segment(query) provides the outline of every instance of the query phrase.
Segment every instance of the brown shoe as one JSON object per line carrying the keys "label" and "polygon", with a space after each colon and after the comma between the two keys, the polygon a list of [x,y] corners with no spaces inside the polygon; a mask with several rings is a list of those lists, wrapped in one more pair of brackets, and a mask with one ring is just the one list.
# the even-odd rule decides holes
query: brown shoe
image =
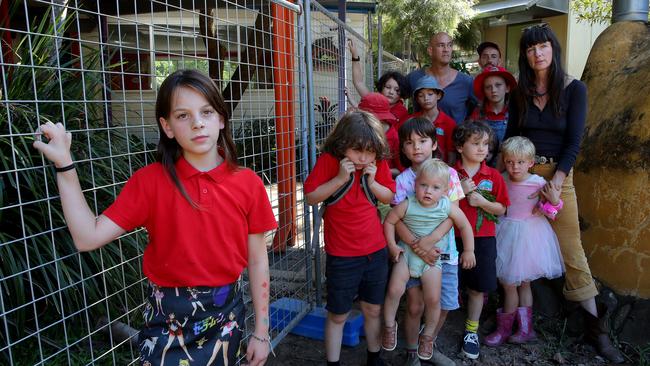
{"label": "brown shoe", "polygon": [[429,360],[433,357],[434,346],[433,337],[428,335],[420,334],[418,342],[418,348],[417,352],[420,359],[425,360]]}
{"label": "brown shoe", "polygon": [[599,306],[598,310],[601,317],[596,317],[587,311],[583,311],[585,318],[585,340],[596,348],[597,352],[611,362],[616,364],[623,363],[625,359],[620,351],[612,344],[608,334],[609,329],[605,315],[605,309]]}
{"label": "brown shoe", "polygon": [[397,331],[398,325],[396,321],[393,327],[385,326],[382,333],[382,348],[387,351],[392,351],[396,348],[397,344]]}

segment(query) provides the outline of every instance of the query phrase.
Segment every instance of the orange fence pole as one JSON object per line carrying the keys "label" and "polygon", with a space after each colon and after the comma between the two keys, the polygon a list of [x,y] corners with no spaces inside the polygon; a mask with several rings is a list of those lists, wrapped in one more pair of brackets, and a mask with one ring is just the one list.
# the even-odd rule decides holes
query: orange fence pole
{"label": "orange fence pole", "polygon": [[294,246],[296,227],[295,223],[296,213],[296,180],[295,125],[293,97],[294,47],[294,20],[292,12],[288,9],[273,3],[271,10],[273,25],[272,37],[273,53],[273,74],[274,80],[276,143],[277,147],[276,158],[278,177],[279,215],[279,228],[275,235],[273,242],[273,251],[278,252],[284,252],[287,246]]}

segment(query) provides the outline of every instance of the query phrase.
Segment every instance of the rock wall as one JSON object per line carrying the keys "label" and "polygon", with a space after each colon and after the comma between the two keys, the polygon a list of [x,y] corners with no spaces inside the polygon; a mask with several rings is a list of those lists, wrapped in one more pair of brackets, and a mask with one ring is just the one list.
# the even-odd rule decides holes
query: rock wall
{"label": "rock wall", "polygon": [[587,84],[589,109],[582,150],[575,168],[575,182],[580,212],[583,245],[590,263],[592,274],[620,294],[650,299],[650,29],[647,24],[636,22],[620,22],[612,25],[600,35],[592,49],[583,74],[583,81]]}

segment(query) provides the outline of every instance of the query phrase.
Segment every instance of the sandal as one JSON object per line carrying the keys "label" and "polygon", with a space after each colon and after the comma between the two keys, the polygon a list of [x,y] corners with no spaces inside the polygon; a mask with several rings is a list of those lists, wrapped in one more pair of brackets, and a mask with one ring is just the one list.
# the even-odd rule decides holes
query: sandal
{"label": "sandal", "polygon": [[433,357],[434,340],[432,336],[422,334],[419,336],[417,353],[419,358],[423,360],[429,360]]}
{"label": "sandal", "polygon": [[393,327],[385,326],[382,334],[382,348],[387,351],[392,351],[396,348],[397,344],[397,331],[398,325],[396,321]]}

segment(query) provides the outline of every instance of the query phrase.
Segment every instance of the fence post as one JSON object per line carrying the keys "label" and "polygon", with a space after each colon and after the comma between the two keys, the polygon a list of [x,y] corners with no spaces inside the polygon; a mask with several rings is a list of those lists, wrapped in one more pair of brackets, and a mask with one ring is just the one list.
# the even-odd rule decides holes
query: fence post
{"label": "fence post", "polygon": [[381,15],[382,14],[378,13],[378,21],[377,25],[378,39],[378,48],[377,75],[377,79],[378,81],[382,74],[383,62],[383,55],[382,32],[382,24],[381,26],[382,20]]}
{"label": "fence post", "polygon": [[[346,69],[345,55],[346,43],[346,37],[345,28],[339,25],[338,28],[338,46],[339,50],[338,85],[338,116],[341,116],[345,112],[346,100],[345,95],[346,79],[345,75]],[[346,19],[346,0],[338,0],[338,17],[345,25]]]}
{"label": "fence post", "polygon": [[[309,133],[309,166],[311,171],[316,161],[316,143],[314,101],[313,63],[312,47],[311,12],[311,0],[305,0],[304,5],[305,29],[305,59],[306,71],[307,93],[308,119]],[[315,233],[310,237],[305,239],[310,241],[312,237],[316,239],[310,244],[311,252],[314,256],[315,289],[314,300],[316,306],[322,306],[322,290],[320,245],[319,234]],[[318,220],[318,205],[311,206],[312,224]]]}
{"label": "fence post", "polygon": [[293,99],[293,62],[294,50],[293,15],[290,10],[275,3],[271,4],[273,28],[272,38],[273,50],[273,72],[274,80],[276,135],[277,151],[278,186],[279,208],[279,227],[273,241],[273,250],[277,252],[284,252],[287,246],[293,246],[295,238],[296,199],[295,194],[296,186],[295,147],[295,123]]}
{"label": "fence post", "polygon": [[[313,115],[313,109],[309,101],[307,87],[307,66],[311,59],[306,57],[308,47],[308,43],[305,41],[308,30],[303,7],[303,12],[298,15],[298,25],[297,29],[298,37],[298,72],[299,82],[300,128],[301,134],[300,138],[301,144],[300,174],[302,183],[304,182],[309,172],[309,124],[310,109]],[[311,293],[313,288],[312,278],[313,262],[312,264],[311,237],[310,207],[306,202],[304,198],[304,187],[302,204],[303,208],[303,226],[304,250],[306,259],[305,266],[305,276],[308,293]],[[299,5],[301,0],[298,0]]]}
{"label": "fence post", "polygon": [[368,24],[367,28],[368,34],[368,42],[369,40],[368,52],[371,56],[366,58],[370,62],[369,69],[369,73],[367,69],[364,73],[366,84],[369,88],[369,90],[374,90],[374,76],[373,78],[374,64],[372,54],[372,30],[373,26],[372,21],[372,15],[369,11],[367,17]]}

